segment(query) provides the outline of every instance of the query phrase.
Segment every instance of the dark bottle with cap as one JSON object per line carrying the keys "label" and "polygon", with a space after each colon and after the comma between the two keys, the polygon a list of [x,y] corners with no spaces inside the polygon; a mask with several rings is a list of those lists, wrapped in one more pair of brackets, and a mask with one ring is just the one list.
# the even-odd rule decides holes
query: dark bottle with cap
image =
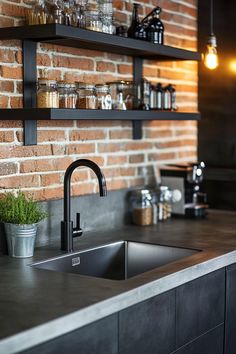
{"label": "dark bottle with cap", "polygon": [[157,7],[153,10],[152,14],[152,18],[149,22],[148,26],[146,30],[147,36],[147,40],[155,44],[163,44],[164,42],[164,26],[162,22],[159,18],[159,15],[161,11],[161,7]]}
{"label": "dark bottle with cap", "polygon": [[157,110],[163,110],[164,106],[164,90],[161,83],[158,83],[156,89],[156,106]]}
{"label": "dark bottle with cap", "polygon": [[140,4],[134,3],[133,6],[133,10],[131,24],[127,31],[128,37],[135,38],[136,29],[140,23],[138,12],[139,7],[140,9]]}

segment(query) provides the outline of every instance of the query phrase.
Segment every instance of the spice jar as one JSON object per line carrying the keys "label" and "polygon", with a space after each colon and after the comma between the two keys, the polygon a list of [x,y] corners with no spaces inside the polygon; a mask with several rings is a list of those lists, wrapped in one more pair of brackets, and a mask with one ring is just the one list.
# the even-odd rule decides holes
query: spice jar
{"label": "spice jar", "polygon": [[73,109],[76,108],[77,100],[78,95],[76,91],[76,84],[74,83],[64,81],[60,81],[58,82],[59,100],[59,108],[69,108]]}
{"label": "spice jar", "polygon": [[132,215],[132,220],[133,224],[143,226],[148,225],[152,225],[154,220],[153,216],[152,195],[151,191],[147,189],[139,189],[131,192]]}
{"label": "spice jar", "polygon": [[59,95],[57,89],[57,83],[55,80],[51,80],[46,78],[39,78],[38,80],[37,101],[37,107],[40,108],[59,108]]}
{"label": "spice jar", "polygon": [[96,109],[96,99],[95,86],[92,84],[77,83],[77,90],[79,98],[78,97],[77,104],[77,108],[84,109]]}
{"label": "spice jar", "polygon": [[96,92],[96,108],[99,109],[103,109],[108,110],[112,109],[112,100],[110,92],[110,89],[108,85],[97,85],[95,86]]}
{"label": "spice jar", "polygon": [[165,220],[171,217],[172,209],[172,191],[166,186],[160,186],[158,202],[158,220],[161,221]]}

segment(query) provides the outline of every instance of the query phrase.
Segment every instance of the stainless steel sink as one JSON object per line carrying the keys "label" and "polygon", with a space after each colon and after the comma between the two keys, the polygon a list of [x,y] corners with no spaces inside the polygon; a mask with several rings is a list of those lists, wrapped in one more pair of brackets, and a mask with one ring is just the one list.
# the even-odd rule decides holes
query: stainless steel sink
{"label": "stainless steel sink", "polygon": [[197,253],[199,250],[166,246],[148,243],[129,241],[119,241],[76,253],[63,255],[55,258],[32,264],[33,267],[61,272],[73,273],[95,277],[106,278],[116,280],[124,280],[145,272],[152,269],[156,268]]}

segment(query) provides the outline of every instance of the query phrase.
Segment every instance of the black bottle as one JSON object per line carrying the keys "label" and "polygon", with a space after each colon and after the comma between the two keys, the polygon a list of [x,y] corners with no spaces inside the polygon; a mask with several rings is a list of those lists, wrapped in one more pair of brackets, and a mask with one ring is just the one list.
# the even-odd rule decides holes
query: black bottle
{"label": "black bottle", "polygon": [[133,7],[132,19],[130,27],[128,29],[128,37],[135,38],[136,29],[140,23],[138,12],[139,7],[140,9],[140,4],[135,3],[134,2]]}
{"label": "black bottle", "polygon": [[160,19],[159,20],[159,15],[161,11],[161,9],[162,8],[158,7],[153,11],[152,16],[152,18],[149,23],[146,31],[147,33],[147,40],[153,43],[158,44],[163,44],[164,42],[164,26]]}

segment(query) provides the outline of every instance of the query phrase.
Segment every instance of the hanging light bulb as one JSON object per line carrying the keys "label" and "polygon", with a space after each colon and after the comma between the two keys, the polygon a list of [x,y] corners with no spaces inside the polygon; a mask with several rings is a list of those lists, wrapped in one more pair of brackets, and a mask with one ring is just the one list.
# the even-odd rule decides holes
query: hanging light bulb
{"label": "hanging light bulb", "polygon": [[213,32],[213,0],[211,0],[210,23],[211,21],[211,33],[208,40],[206,53],[205,54],[204,63],[207,68],[213,70],[217,68],[219,64],[218,56],[217,51],[217,42],[216,37]]}

